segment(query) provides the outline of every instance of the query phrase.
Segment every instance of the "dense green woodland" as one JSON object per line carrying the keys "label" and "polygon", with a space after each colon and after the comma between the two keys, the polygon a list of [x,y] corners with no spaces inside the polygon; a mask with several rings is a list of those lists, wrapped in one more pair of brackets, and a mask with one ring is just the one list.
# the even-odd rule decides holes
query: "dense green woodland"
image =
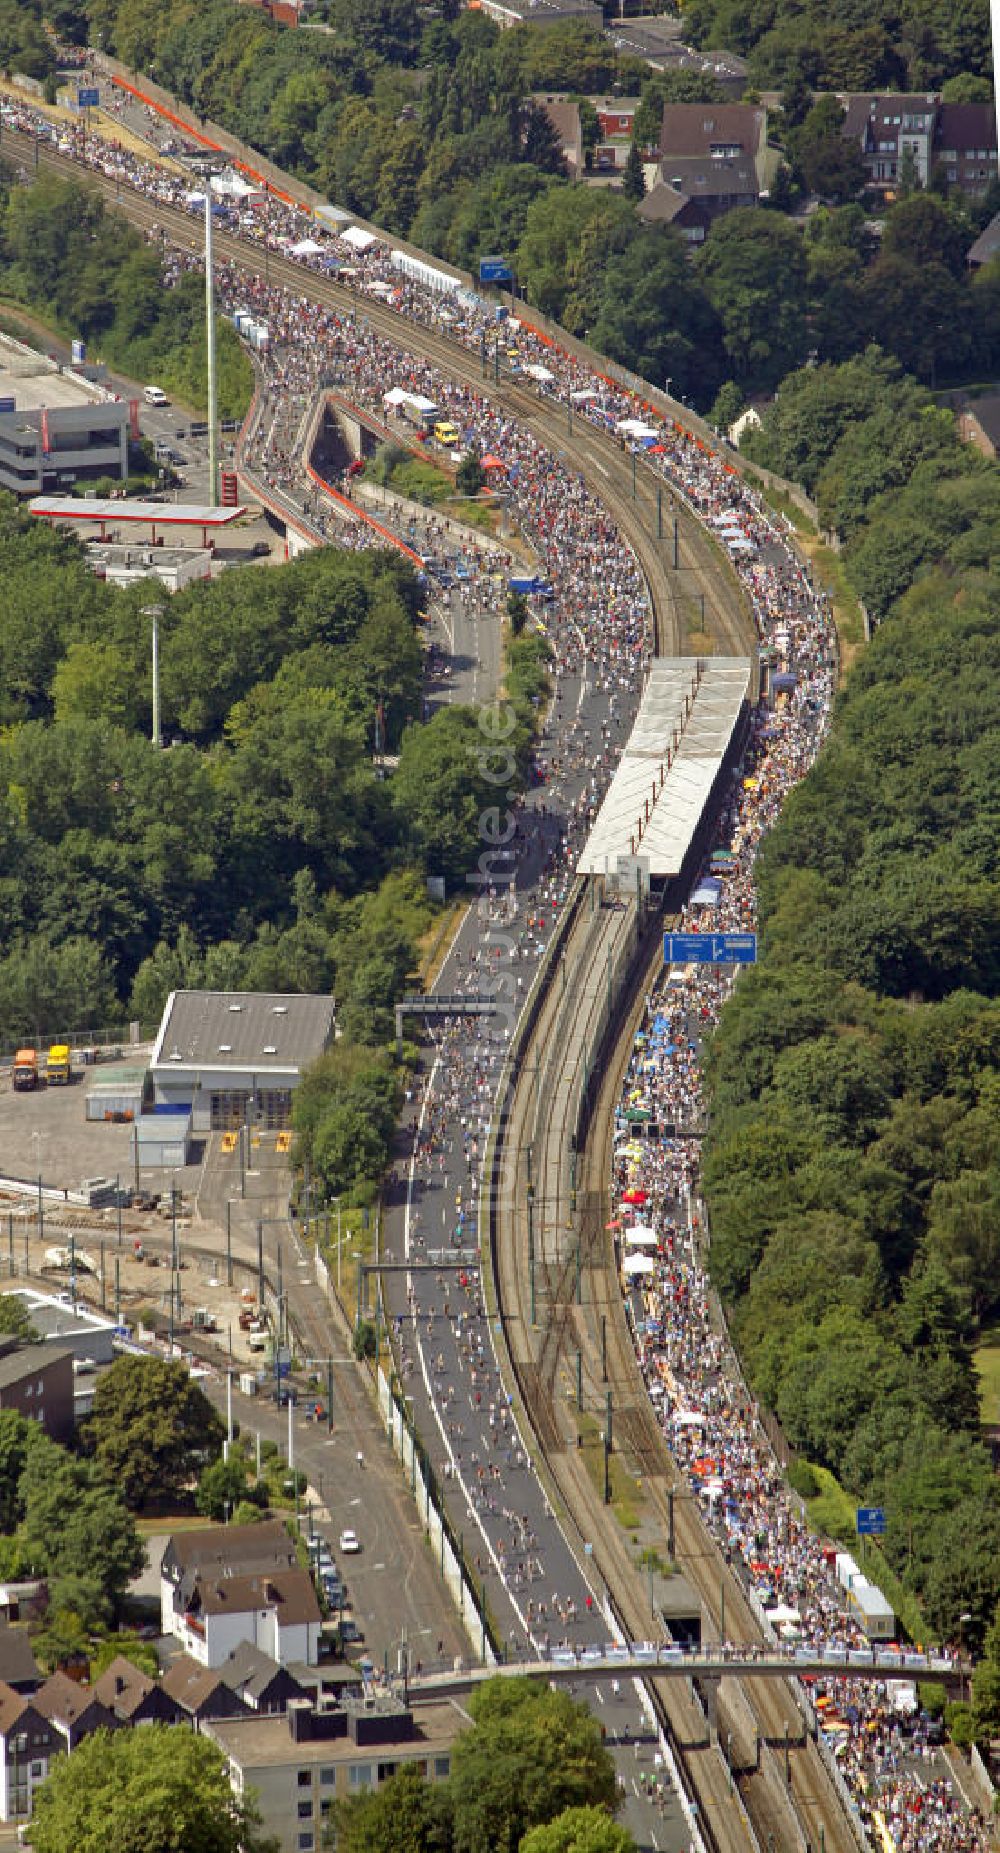
{"label": "dense green woodland", "polygon": [[921,1599],[930,1629],[955,1635],[959,1614],[971,1612],[980,1637],[1000,1598],[1000,1487],[981,1442],[972,1345],[1000,1310],[1000,635],[995,565],[1000,537],[1000,470],[958,441],[953,418],[876,350],[842,367],[806,370],[787,381],[751,445],[759,459],[804,481],[845,539],[845,570],[881,623],[838,698],[830,738],[814,770],[791,796],[758,861],[764,959],[739,985],[712,1046],[709,1073],[714,1128],[704,1157],[714,1277],[734,1311],[736,1336],[756,1391],[777,1411],[794,1446],[835,1471],[862,1500],[887,1506],[889,1557]]}
{"label": "dense green woodland", "polygon": [[[874,339],[926,381],[988,376],[1000,362],[1000,319],[994,311],[1000,266],[972,284],[963,254],[992,208],[933,198],[929,225],[904,201],[891,213],[882,251],[870,245],[862,213],[823,212],[803,230],[777,210],[735,213],[718,222],[694,260],[671,227],[647,228],[635,213],[642,186],[639,152],[657,141],[664,98],[711,100],[715,84],[689,71],[659,77],[581,24],[501,32],[482,15],[448,4],[431,12],[411,0],[321,0],[319,19],[333,31],[287,31],[236,0],[62,0],[59,23],[154,76],[197,111],[226,125],[340,203],[466,268],[490,251],[508,254],[527,298],[614,358],[708,409],[727,380],[738,396],[769,390],[811,353],[838,362]],[[858,153],[844,142],[832,98],[812,106],[807,84],[949,81],[954,95],[978,95],[986,65],[987,0],[956,7],[943,0],[802,6],[801,0],[736,5],[734,0],[691,0],[684,14],[689,35],[753,52],[754,80],[780,86],[786,107],[771,119],[787,156],[771,204],[790,205],[808,187],[834,208],[851,200],[861,182]],[[588,99],[615,86],[642,96],[628,193],[582,188],[567,181],[558,141],[531,93],[563,89],[581,98],[585,146],[597,140],[597,115]],[[113,292],[97,291],[97,311],[114,293],[126,323],[134,296],[136,333],[160,310],[147,279],[126,274]]]}
{"label": "dense green woodland", "polygon": [[[91,576],[77,541],[47,528],[2,497],[0,516],[0,1038],[8,1048],[18,1039],[134,1015],[149,1024],[177,984],[335,992],[342,1036],[330,1061],[335,1093],[343,1080],[345,1112],[371,1086],[387,1104],[354,1148],[335,1123],[314,1155],[318,1181],[340,1190],[379,1174],[394,1103],[395,1077],[377,1050],[392,1036],[392,1009],[431,917],[423,886],[427,872],[460,884],[476,858],[478,817],[495,796],[485,776],[479,729],[472,711],[456,705],[420,722],[422,664],[415,576],[397,553],[319,551],[281,568],[236,571],[171,598],[161,629],[161,704],[167,751],[151,747],[149,592],[110,588]],[[537,636],[511,642],[508,692],[517,720],[513,749],[525,760],[536,699],[545,686],[545,647]],[[385,782],[373,760],[377,708],[398,770]],[[303,1132],[305,1151],[324,1115],[314,1112]]]}
{"label": "dense green woodland", "polygon": [[[158,241],[150,244],[120,216],[105,210],[103,200],[91,190],[43,175],[32,187],[10,186],[7,171],[0,165],[0,294],[24,303],[69,337],[85,338],[92,358],[101,358],[137,381],[156,380],[172,396],[199,407],[207,404],[207,366],[204,327],[204,279],[198,271],[185,272],[167,289],[163,281],[163,254]],[[220,319],[217,336],[219,414],[225,419],[243,417],[253,392],[253,368],[231,325]]]}

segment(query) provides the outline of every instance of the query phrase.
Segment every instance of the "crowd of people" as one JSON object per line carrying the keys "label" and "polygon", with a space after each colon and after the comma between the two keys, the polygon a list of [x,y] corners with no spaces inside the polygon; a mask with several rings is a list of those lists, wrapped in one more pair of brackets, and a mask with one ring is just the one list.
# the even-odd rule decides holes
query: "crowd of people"
{"label": "crowd of people", "polygon": [[[366,294],[490,357],[501,339],[495,304],[462,287],[434,287],[403,269],[386,239],[361,252],[268,190],[249,203],[221,196],[219,222],[254,243],[290,256],[307,235],[314,246],[299,261],[324,274],[349,274],[355,306],[341,314],[225,265],[219,271],[220,298],[231,313],[244,307],[267,326],[258,466],[273,487],[294,492],[301,476],[294,442],[317,391],[333,379],[357,407],[382,417],[390,386],[432,397],[469,443],[502,460],[510,507],[554,592],[542,619],[553,647],[554,693],[538,753],[545,784],[515,807],[517,869],[487,885],[454,983],[479,998],[496,972],[496,937],[502,933],[518,987],[529,982],[568,890],[579,852],[618,757],[648,659],[647,600],[635,557],[579,474],[541,447],[491,400],[377,334],[363,312]],[[798,1636],[817,1648],[863,1642],[823,1548],[790,1496],[714,1312],[699,1239],[702,1214],[697,1194],[701,1043],[729,992],[729,979],[711,966],[666,972],[637,1035],[617,1122],[614,1165],[615,1220],[640,1361],[666,1437],[708,1524],[761,1610],[793,1615]],[[811,766],[829,715],[837,654],[831,614],[777,527],[719,452],[645,407],[655,439],[646,462],[710,524],[728,517],[743,544],[733,554],[771,668],[771,699],[755,708],[745,763],[733,781],[717,825],[717,849],[706,869],[722,885],[716,902],[685,908],[682,930],[753,930],[755,852],[792,786]],[[522,1625],[522,1647],[552,1647],[589,1609],[575,1591],[546,1594],[546,1542],[510,1502],[526,1462],[484,1328],[478,1268],[471,1252],[463,1273],[413,1273],[398,1334],[404,1377],[420,1369],[441,1416],[443,1479],[460,1484]],[[405,1242],[407,1259],[473,1247],[479,1183],[506,1040],[483,1018],[457,1017],[445,1026],[411,1126]],[[929,1846],[984,1853],[987,1837],[936,1770],[923,1773],[885,1690],[840,1679],[816,1690],[838,1717],[837,1755],[867,1818],[900,1853]],[[636,413],[630,395],[510,317],[503,328],[504,368],[541,367],[536,389],[611,432]],[[63,151],[157,200],[196,207],[190,178],[74,128],[56,127],[28,104],[3,104],[3,122],[55,141]],[[365,545],[371,533],[359,517],[337,510],[337,544]],[[633,1268],[635,1222],[651,1228],[657,1246]]]}

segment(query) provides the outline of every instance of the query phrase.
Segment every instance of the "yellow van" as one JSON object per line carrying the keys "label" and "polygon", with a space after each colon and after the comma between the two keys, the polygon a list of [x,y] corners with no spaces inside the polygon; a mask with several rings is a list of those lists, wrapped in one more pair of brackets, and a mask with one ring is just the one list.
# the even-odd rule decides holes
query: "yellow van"
{"label": "yellow van", "polygon": [[436,422],[433,428],[433,434],[436,440],[443,445],[448,446],[456,445],[459,441],[459,433],[455,426],[449,421]]}

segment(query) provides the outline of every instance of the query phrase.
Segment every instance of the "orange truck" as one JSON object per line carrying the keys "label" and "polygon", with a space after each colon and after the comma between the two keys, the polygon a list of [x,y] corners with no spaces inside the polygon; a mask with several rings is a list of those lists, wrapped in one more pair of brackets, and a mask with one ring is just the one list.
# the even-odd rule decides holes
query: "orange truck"
{"label": "orange truck", "polygon": [[15,1091],[32,1091],[38,1087],[39,1077],[37,1053],[33,1048],[22,1048],[15,1053],[12,1072],[12,1083]]}

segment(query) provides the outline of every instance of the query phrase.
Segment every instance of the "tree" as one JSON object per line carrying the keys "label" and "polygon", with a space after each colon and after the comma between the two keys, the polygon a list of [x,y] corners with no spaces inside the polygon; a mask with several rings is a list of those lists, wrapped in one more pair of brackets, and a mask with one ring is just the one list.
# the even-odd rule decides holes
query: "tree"
{"label": "tree", "polygon": [[635,1853],[636,1844],[628,1829],[610,1818],[604,1809],[585,1806],[565,1809],[553,1819],[530,1829],[521,1840],[519,1853]]}
{"label": "tree", "polygon": [[121,1356],[99,1380],[95,1392],[93,1410],[84,1427],[84,1442],[93,1458],[132,1509],[139,1509],[153,1498],[167,1503],[181,1498],[202,1467],[220,1451],[224,1432],[222,1421],[183,1364],[136,1356]]}
{"label": "tree", "polygon": [[458,468],[456,475],[456,486],[461,495],[469,497],[478,496],[485,480],[479,450],[474,446],[469,449]]}
{"label": "tree", "polygon": [[131,1580],[145,1565],[145,1551],[132,1518],[116,1489],[105,1481],[90,1463],[75,1460],[41,1436],[42,1445],[30,1443],[18,1487],[18,1496],[24,1508],[21,1537],[39,1565],[48,1573],[52,1610],[75,1610],[88,1628],[111,1623]]}
{"label": "tree", "polygon": [[602,1743],[599,1725],[586,1706],[531,1680],[490,1681],[478,1689],[469,1705],[475,1728],[456,1743],[449,1786],[452,1797],[455,1853],[479,1853],[487,1845],[497,1853],[515,1853],[525,1832],[567,1808],[591,1806],[613,1812],[618,1800],[613,1760]]}
{"label": "tree", "polygon": [[0,1333],[6,1334],[26,1343],[38,1342],[39,1334],[31,1319],[23,1302],[12,1294],[0,1294]]}
{"label": "tree", "polygon": [[544,107],[530,100],[521,107],[521,159],[541,171],[561,177],[566,175],[566,163],[558,134]]}
{"label": "tree", "polygon": [[336,1845],[339,1853],[445,1853],[450,1843],[449,1823],[450,1801],[446,1784],[432,1783],[412,1764],[406,1764],[375,1790],[334,1804],[331,1843]]}
{"label": "tree", "polygon": [[1000,1605],[985,1636],[982,1655],[973,1671],[972,1692],[976,1738],[987,1741],[1000,1733]]}
{"label": "tree", "polygon": [[409,727],[402,737],[399,765],[391,787],[394,807],[424,857],[428,872],[442,874],[452,881],[462,880],[474,861],[480,816],[495,797],[482,770],[484,742],[471,710],[453,706],[438,711],[427,725]]}
{"label": "tree", "polygon": [[722,324],[724,350],[731,363],[733,376],[745,390],[772,390],[781,378],[804,359],[807,345],[806,304],[806,262],[801,234],[781,218],[749,209],[736,209],[715,222],[696,260],[696,272]]}
{"label": "tree", "polygon": [[669,377],[674,391],[706,405],[719,384],[718,356],[719,330],[717,319],[686,258],[680,241],[670,229],[639,227],[607,276],[592,333],[595,346],[661,387]]}
{"label": "tree", "polygon": [[865,183],[866,173],[859,146],[844,135],[844,113],[836,97],[823,97],[810,109],[801,126],[791,131],[787,138],[788,152],[810,192],[836,204],[843,204],[857,197]]}
{"label": "tree", "polygon": [[742,413],[745,404],[744,395],[735,381],[727,380],[719,389],[708,416],[711,424],[722,433],[726,434]]}
{"label": "tree", "polygon": [[636,203],[645,198],[646,186],[641,150],[634,138],[630,146],[624,173],[622,189],[625,197]]}
{"label": "tree", "polygon": [[507,596],[507,613],[512,637],[517,638],[523,633],[529,617],[529,608],[527,599],[524,594],[509,589]]}
{"label": "tree", "polygon": [[248,1498],[247,1485],[248,1478],[246,1462],[242,1455],[234,1452],[226,1462],[219,1458],[206,1466],[200,1477],[195,1498],[196,1509],[202,1514],[217,1523],[223,1522]]}
{"label": "tree", "polygon": [[264,1839],[259,1831],[260,1818],[252,1805],[232,1792],[224,1755],[208,1739],[182,1726],[165,1727],[154,1725],[138,1731],[100,1731],[82,1740],[71,1756],[54,1759],[49,1776],[35,1795],[31,1842],[37,1853],[64,1853],[68,1846],[76,1853],[108,1853],[108,1849],[142,1849],[142,1853],[171,1853],[182,1846],[186,1853],[275,1853],[278,1842]]}

